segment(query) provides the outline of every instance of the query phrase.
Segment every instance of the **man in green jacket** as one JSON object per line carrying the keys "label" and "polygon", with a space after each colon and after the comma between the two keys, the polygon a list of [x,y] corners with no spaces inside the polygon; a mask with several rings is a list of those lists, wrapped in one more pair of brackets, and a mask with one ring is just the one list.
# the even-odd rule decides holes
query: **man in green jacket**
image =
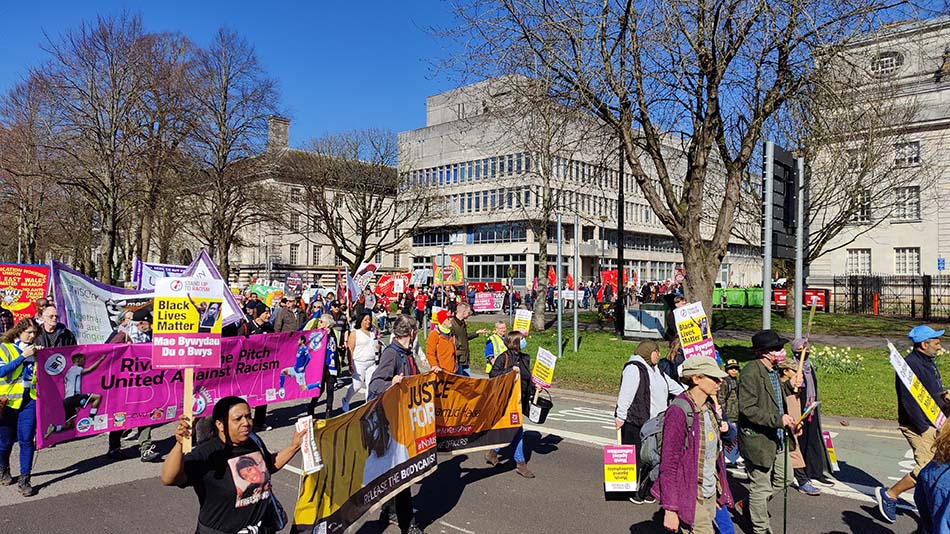
{"label": "man in green jacket", "polygon": [[794,440],[785,441],[785,428],[796,430],[796,421],[788,414],[776,367],[786,357],[784,346],[788,341],[772,330],[763,330],[752,336],[752,350],[759,358],[746,365],[740,376],[738,393],[739,407],[739,444],[741,455],[745,459],[750,480],[749,493],[749,512],[754,534],[772,533],[767,503],[773,495],[788,485],[791,479],[792,469],[785,469],[785,443],[793,446]]}
{"label": "man in green jacket", "polygon": [[469,303],[462,302],[457,305],[451,324],[451,333],[454,337],[456,346],[456,354],[458,365],[458,374],[470,377],[470,356],[469,341],[489,331],[483,329],[479,330],[475,333],[468,333],[467,328],[466,320],[472,313]]}

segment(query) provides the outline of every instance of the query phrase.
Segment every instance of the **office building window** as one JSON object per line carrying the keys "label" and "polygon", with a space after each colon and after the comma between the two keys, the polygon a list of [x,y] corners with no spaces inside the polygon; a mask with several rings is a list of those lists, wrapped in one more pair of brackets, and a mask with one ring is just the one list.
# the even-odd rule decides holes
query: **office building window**
{"label": "office building window", "polygon": [[299,244],[291,244],[290,246],[289,259],[289,263],[292,265],[298,265],[299,257]]}
{"label": "office building window", "polygon": [[413,270],[418,269],[432,269],[432,256],[414,256],[412,260],[412,266]]}
{"label": "office building window", "polygon": [[861,190],[855,193],[854,204],[855,210],[852,216],[852,222],[857,223],[865,223],[870,222],[871,216],[871,196],[869,191],[865,190]]}
{"label": "office building window", "polygon": [[895,165],[900,166],[912,166],[920,164],[920,142],[912,142],[900,143],[895,145]]}
{"label": "office building window", "polygon": [[459,177],[458,173],[459,169],[458,168],[459,166],[460,165],[456,164],[452,166],[452,170],[453,182],[455,184],[459,183]]}
{"label": "office building window", "polygon": [[915,186],[903,187],[895,188],[895,203],[893,215],[895,219],[902,220],[920,220],[920,210],[919,187]]}
{"label": "office building window", "polygon": [[478,225],[471,227],[471,242],[474,244],[498,243],[522,242],[526,241],[526,227],[524,223],[501,223]]}
{"label": "office building window", "polygon": [[343,266],[343,258],[337,254],[335,254],[334,261],[334,265],[337,266]]}
{"label": "office building window", "polygon": [[311,263],[315,265],[321,265],[321,249],[320,245],[312,245],[312,256]]}
{"label": "office building window", "polygon": [[474,212],[480,212],[481,210],[481,196],[477,191],[474,195]]}
{"label": "office building window", "polygon": [[920,248],[895,248],[895,274],[912,275],[920,274]]}
{"label": "office building window", "polygon": [[450,235],[448,230],[429,230],[419,234],[413,235],[412,241],[414,246],[430,246],[448,244],[450,241]]}
{"label": "office building window", "polygon": [[291,213],[290,218],[290,227],[291,231],[296,232],[300,231],[300,213]]}
{"label": "office building window", "polygon": [[847,253],[846,274],[871,274],[871,253],[870,249],[847,249]]}
{"label": "office building window", "polygon": [[396,268],[400,268],[401,266],[401,251],[396,251],[394,252],[393,253],[393,267]]}

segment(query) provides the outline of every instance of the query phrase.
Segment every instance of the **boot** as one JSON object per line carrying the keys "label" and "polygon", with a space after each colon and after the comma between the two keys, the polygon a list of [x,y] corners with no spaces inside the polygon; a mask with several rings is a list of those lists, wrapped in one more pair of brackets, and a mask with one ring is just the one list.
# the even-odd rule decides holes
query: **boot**
{"label": "boot", "polygon": [[499,457],[498,453],[490,449],[486,454],[485,459],[487,463],[493,467],[497,466],[499,462]]}
{"label": "boot", "polygon": [[525,478],[535,478],[534,473],[529,470],[526,462],[516,462],[516,470],[517,474]]}
{"label": "boot", "polygon": [[9,466],[0,467],[0,485],[5,486],[13,485],[14,481],[11,475]]}
{"label": "boot", "polygon": [[19,476],[18,486],[19,492],[25,497],[30,497],[35,494],[34,490],[30,482],[31,475],[27,474]]}

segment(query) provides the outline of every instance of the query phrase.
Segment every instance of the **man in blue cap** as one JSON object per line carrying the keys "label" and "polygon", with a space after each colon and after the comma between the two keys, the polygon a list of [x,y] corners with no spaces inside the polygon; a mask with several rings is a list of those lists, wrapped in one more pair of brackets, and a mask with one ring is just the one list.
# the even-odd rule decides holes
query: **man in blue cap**
{"label": "man in blue cap", "polygon": [[[896,521],[896,503],[901,493],[913,489],[916,484],[916,478],[920,471],[933,457],[934,442],[937,430],[900,379],[895,378],[898,401],[898,421],[900,430],[907,440],[913,452],[916,465],[913,471],[907,474],[889,489],[878,487],[875,492],[881,515],[887,521],[892,523]],[[912,351],[906,356],[905,361],[934,400],[939,408],[943,411],[948,402],[948,392],[943,386],[934,358],[941,349],[940,336],[944,334],[943,330],[936,331],[925,325],[919,325],[911,330],[908,335],[914,346]]]}

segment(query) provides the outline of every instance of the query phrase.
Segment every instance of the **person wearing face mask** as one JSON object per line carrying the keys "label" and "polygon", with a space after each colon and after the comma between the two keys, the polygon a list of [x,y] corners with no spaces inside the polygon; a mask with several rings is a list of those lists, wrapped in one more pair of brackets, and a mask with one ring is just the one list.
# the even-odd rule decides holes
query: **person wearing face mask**
{"label": "person wearing face mask", "polygon": [[[903,384],[899,378],[895,379],[898,401],[898,419],[899,429],[908,442],[913,452],[915,467],[890,488],[880,487],[875,489],[875,494],[881,516],[890,523],[896,522],[896,501],[902,493],[915,488],[920,471],[934,458],[934,446],[937,434],[937,430],[923,411],[913,396]],[[926,325],[918,325],[907,334],[913,345],[913,350],[906,356],[905,361],[941,411],[946,414],[950,398],[950,394],[944,386],[934,360],[941,348],[940,337],[944,334],[944,330],[936,331]]]}
{"label": "person wearing face mask", "polygon": [[749,487],[749,512],[754,534],[764,534],[771,531],[768,507],[769,499],[788,485],[791,479],[792,469],[785,469],[785,446],[794,446],[794,440],[785,440],[785,428],[797,431],[798,424],[789,414],[775,362],[787,359],[784,346],[788,341],[773,330],[762,330],[752,336],[752,351],[757,355],[757,359],[748,363],[740,375],[738,392],[739,406],[739,444],[741,455],[745,459],[750,482]]}
{"label": "person wearing face mask", "polygon": [[[418,325],[415,319],[405,315],[399,315],[392,324],[393,342],[382,351],[378,366],[373,373],[369,388],[367,402],[371,402],[389,388],[400,383],[404,377],[419,374],[419,368],[412,354],[412,350],[418,330]],[[425,534],[416,523],[414,517],[411,488],[406,488],[384,506],[384,514],[392,523],[394,519],[402,534]]]}
{"label": "person wearing face mask", "polygon": [[[532,394],[532,388],[530,364],[530,356],[524,351],[527,343],[523,334],[517,331],[513,331],[506,334],[504,339],[507,350],[496,358],[489,376],[493,378],[504,374],[513,369],[519,374],[521,385],[521,395],[522,419],[529,410],[529,404]],[[512,450],[512,458],[516,464],[516,474],[528,479],[535,478],[534,473],[528,469],[524,453],[523,428],[519,427],[518,431],[508,448]],[[486,462],[493,466],[497,466],[500,459],[498,450],[489,450],[486,456]]]}

